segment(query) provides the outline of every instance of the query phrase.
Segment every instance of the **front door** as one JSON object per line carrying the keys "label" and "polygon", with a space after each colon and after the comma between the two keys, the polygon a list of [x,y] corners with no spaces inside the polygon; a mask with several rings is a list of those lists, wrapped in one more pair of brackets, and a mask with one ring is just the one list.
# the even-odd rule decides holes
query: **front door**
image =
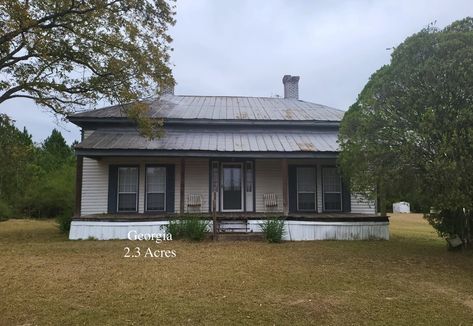
{"label": "front door", "polygon": [[221,199],[222,211],[243,211],[243,163],[222,163],[221,184]]}

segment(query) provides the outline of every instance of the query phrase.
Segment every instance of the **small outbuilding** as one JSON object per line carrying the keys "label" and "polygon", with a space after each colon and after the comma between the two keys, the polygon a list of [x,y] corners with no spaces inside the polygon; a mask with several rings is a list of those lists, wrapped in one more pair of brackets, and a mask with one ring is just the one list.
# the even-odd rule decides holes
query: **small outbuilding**
{"label": "small outbuilding", "polygon": [[410,213],[410,203],[401,201],[403,202],[401,202],[393,203],[393,213]]}

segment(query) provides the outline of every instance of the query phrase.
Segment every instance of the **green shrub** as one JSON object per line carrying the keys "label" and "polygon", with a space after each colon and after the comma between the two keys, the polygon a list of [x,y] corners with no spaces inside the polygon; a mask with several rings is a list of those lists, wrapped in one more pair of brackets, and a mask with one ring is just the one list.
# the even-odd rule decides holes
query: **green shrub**
{"label": "green shrub", "polygon": [[208,230],[208,222],[200,219],[197,217],[192,217],[192,218],[176,220],[171,220],[167,228],[167,232],[172,235],[173,239],[177,239],[181,238],[188,239],[194,241],[199,241],[204,240],[205,234]]}
{"label": "green shrub", "polygon": [[269,242],[272,243],[277,243],[281,242],[284,234],[285,234],[284,225],[284,220],[276,218],[277,219],[269,219],[260,224],[260,226],[264,234],[265,239]]}
{"label": "green shrub", "polygon": [[167,232],[171,234],[173,239],[183,238],[183,227],[182,220],[170,220],[168,225],[167,228]]}
{"label": "green shrub", "polygon": [[46,172],[27,188],[25,198],[19,203],[30,216],[36,218],[52,218],[60,216],[66,216],[72,212],[74,208],[74,201],[75,191],[74,187],[75,169],[74,165],[65,165],[52,171]]}
{"label": "green shrub", "polygon": [[185,237],[191,240],[196,241],[200,241],[204,239],[205,235],[205,234],[208,230],[208,222],[197,218],[190,218],[192,219],[188,219],[184,220],[184,233]]}
{"label": "green shrub", "polygon": [[59,230],[63,233],[67,233],[70,231],[70,227],[72,219],[72,214],[63,214],[59,216],[56,219],[58,226]]}
{"label": "green shrub", "polygon": [[13,217],[13,211],[6,201],[0,199],[0,221],[5,220],[6,220],[11,217]]}
{"label": "green shrub", "polygon": [[445,209],[430,213],[424,216],[427,220],[436,230],[439,236],[445,238],[450,249],[451,249],[449,239],[458,237],[462,243],[462,247],[471,247],[471,243],[473,240],[473,212],[462,208],[456,209]]}

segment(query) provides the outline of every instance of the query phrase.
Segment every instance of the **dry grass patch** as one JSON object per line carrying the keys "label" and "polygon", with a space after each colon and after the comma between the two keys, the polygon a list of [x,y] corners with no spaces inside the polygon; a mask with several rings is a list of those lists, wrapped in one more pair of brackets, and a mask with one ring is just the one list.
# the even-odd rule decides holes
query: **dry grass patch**
{"label": "dry grass patch", "polygon": [[473,255],[469,253],[454,253],[446,251],[444,242],[419,215],[392,216],[391,241],[328,241],[270,244],[259,242],[209,242],[197,243],[174,241],[157,245],[153,242],[139,243],[141,248],[175,249],[178,257],[172,259],[150,258],[123,258],[125,246],[135,247],[138,243],[126,241],[69,241],[57,231],[53,221],[13,220],[0,223],[0,249],[2,253],[0,268],[0,324],[11,325],[72,325],[206,324],[225,325],[235,324],[262,325],[313,324],[324,325],[461,325],[472,324],[471,294],[473,290]]}

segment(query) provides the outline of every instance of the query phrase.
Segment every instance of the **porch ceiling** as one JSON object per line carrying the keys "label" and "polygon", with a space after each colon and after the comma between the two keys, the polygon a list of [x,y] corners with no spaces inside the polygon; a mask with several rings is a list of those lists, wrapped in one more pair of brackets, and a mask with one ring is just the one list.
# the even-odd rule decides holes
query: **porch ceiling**
{"label": "porch ceiling", "polygon": [[76,146],[77,155],[102,156],[120,155],[129,156],[133,155],[172,156],[237,156],[254,157],[258,154],[268,157],[334,157],[339,149],[338,142],[338,133],[334,131],[315,132],[311,131],[266,130],[260,131],[217,131],[167,130],[164,136],[158,139],[147,139],[135,131],[119,130],[96,130],[83,141]]}

